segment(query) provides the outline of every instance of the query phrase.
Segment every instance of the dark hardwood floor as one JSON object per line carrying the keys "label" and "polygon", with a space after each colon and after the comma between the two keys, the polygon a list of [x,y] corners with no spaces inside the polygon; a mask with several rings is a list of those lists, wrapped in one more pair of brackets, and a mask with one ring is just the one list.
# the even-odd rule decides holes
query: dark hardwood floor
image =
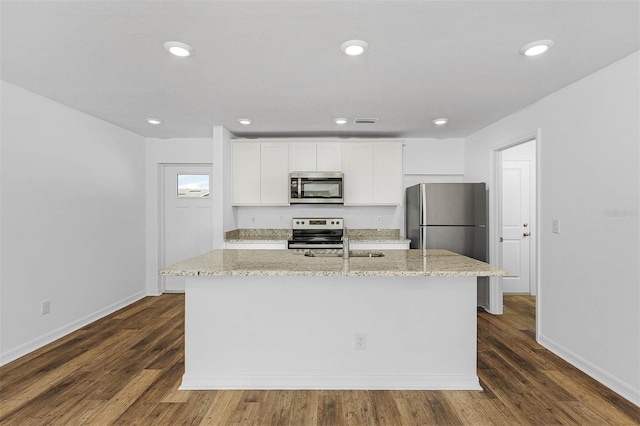
{"label": "dark hardwood floor", "polygon": [[544,349],[535,342],[535,299],[528,296],[505,296],[505,315],[500,316],[478,313],[478,369],[483,391],[177,391],[183,371],[184,295],[167,294],[157,297],[148,297],[28,355],[0,368],[0,425],[172,425],[195,424],[310,425],[429,425],[434,424],[507,425],[594,424],[627,425],[640,424],[640,409]]}

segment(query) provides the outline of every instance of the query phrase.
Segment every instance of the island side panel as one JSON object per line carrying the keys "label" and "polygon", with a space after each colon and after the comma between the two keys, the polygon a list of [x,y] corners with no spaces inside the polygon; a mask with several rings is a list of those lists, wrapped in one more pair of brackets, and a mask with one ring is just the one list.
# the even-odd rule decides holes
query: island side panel
{"label": "island side panel", "polygon": [[[186,289],[185,371],[181,389],[480,389],[476,371],[476,277],[410,277],[224,276],[187,278]],[[355,349],[355,333],[366,333],[366,350]]]}

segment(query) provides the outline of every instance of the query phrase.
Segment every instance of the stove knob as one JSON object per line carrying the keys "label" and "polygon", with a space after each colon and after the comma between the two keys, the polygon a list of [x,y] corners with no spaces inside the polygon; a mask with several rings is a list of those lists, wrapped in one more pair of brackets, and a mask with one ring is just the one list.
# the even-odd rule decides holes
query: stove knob
{"label": "stove knob", "polygon": [[334,225],[334,221],[331,221],[331,225]]}
{"label": "stove knob", "polygon": [[296,224],[298,225],[301,223],[298,221],[296,221]]}

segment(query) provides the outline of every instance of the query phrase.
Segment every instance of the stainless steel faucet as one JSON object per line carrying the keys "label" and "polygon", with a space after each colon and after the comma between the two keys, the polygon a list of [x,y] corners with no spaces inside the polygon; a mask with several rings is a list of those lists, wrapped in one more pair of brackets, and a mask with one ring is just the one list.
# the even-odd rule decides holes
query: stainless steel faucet
{"label": "stainless steel faucet", "polygon": [[349,239],[347,235],[347,229],[345,226],[343,229],[342,244],[343,242],[343,259],[349,259]]}

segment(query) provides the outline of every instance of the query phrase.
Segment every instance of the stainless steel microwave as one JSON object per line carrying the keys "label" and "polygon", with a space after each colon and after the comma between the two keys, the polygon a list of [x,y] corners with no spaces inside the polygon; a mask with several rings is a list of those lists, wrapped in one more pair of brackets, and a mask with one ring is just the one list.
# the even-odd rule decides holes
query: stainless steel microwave
{"label": "stainless steel microwave", "polygon": [[289,198],[290,204],[301,204],[305,203],[312,204],[320,203],[343,204],[343,173],[337,172],[291,172],[289,179],[290,185]]}

